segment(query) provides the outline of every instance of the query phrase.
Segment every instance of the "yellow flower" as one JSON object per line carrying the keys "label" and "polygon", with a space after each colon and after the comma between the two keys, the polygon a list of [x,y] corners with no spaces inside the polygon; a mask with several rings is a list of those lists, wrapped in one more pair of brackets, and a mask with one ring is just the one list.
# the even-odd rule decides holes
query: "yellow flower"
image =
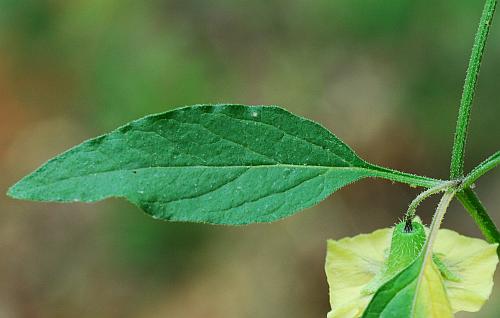
{"label": "yellow flower", "polygon": [[[360,317],[370,301],[375,291],[370,288],[387,268],[387,260],[391,244],[392,228],[384,228],[368,234],[361,234],[351,238],[345,238],[337,241],[329,240],[325,267],[329,286],[331,310],[328,314],[327,318],[353,318]],[[434,255],[434,268],[439,269],[442,280],[436,279],[436,283],[442,281],[445,289],[448,300],[453,312],[464,311],[478,311],[490,295],[493,284],[493,275],[498,262],[498,257],[496,252],[498,244],[490,244],[482,240],[463,236],[451,230],[440,229],[433,249]]]}

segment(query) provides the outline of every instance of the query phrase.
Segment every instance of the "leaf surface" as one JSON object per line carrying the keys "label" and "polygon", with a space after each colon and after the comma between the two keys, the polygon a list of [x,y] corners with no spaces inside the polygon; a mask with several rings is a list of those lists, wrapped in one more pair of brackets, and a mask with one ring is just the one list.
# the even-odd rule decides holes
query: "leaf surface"
{"label": "leaf surface", "polygon": [[362,160],[347,146],[335,136],[317,123],[294,115],[278,107],[231,105],[196,105],[145,117],[123,126],[108,134],[87,141],[54,158],[12,187],[7,194],[15,198],[44,201],[69,202],[92,202],[111,197],[124,197],[155,218],[176,221],[203,222],[217,224],[244,224],[275,221],[291,215],[300,210],[316,204],[341,187],[365,177],[380,177],[417,185],[432,186],[437,181],[371,165]]}
{"label": "leaf surface", "polygon": [[444,287],[441,275],[432,261],[424,263],[424,254],[421,254],[411,265],[379,289],[368,306],[363,316],[365,318],[369,318],[380,317],[385,318],[392,317],[427,318],[440,318],[453,317],[453,312]]}

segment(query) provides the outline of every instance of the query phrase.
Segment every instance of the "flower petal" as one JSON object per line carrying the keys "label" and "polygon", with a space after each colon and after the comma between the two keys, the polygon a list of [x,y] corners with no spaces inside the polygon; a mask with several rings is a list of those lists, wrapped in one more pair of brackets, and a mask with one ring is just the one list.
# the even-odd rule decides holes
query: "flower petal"
{"label": "flower petal", "polygon": [[[432,290],[434,294],[444,288],[452,312],[465,311],[475,312],[479,310],[491,294],[493,283],[493,275],[498,263],[497,248],[499,244],[490,244],[480,239],[466,237],[448,229],[440,229],[434,247],[434,253],[433,262],[426,269],[427,284],[424,280],[421,290]],[[331,309],[328,318],[354,318],[362,315],[374,294],[367,292],[386,267],[388,251],[390,247],[393,228],[384,228],[368,234],[362,234],[337,241],[329,240],[325,268],[329,286]],[[433,302],[433,311],[446,307]],[[419,297],[425,303],[426,295],[422,293]]]}
{"label": "flower petal", "polygon": [[330,300],[332,311],[328,314],[328,318],[350,318],[359,317],[366,307],[372,296],[362,292],[366,286],[377,274],[381,272],[384,265],[385,257],[385,252],[390,246],[392,229],[386,228],[375,231],[369,234],[361,234],[351,238],[345,238],[338,241],[329,240],[328,242],[326,263],[325,268],[328,281],[330,288]]}
{"label": "flower petal", "polygon": [[485,301],[489,298],[493,285],[493,275],[498,263],[497,248],[498,244],[490,244],[483,240],[474,238],[465,237],[453,231],[445,229],[440,229],[434,248],[434,252],[440,256],[443,262],[451,272],[455,274],[459,279],[458,281],[444,280],[445,287],[447,291],[450,302],[454,312],[463,311],[475,312],[480,310]]}

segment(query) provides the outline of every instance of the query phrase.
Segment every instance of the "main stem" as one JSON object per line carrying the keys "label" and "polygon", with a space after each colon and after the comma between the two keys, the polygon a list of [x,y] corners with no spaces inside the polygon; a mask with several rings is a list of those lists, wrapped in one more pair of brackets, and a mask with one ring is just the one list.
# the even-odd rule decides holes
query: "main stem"
{"label": "main stem", "polygon": [[450,170],[450,175],[451,179],[457,179],[463,177],[464,173],[464,154],[472,104],[477,83],[478,76],[483,55],[487,39],[497,2],[497,0],[486,0],[483,11],[475,38],[469,63],[467,70],[460,106],[456,128],[452,154]]}

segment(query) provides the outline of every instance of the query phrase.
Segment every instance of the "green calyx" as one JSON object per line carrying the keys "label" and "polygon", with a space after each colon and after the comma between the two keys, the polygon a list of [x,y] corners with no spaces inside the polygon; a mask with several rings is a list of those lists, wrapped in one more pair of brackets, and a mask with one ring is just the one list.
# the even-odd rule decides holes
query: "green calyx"
{"label": "green calyx", "polygon": [[[425,244],[427,236],[425,227],[417,216],[413,221],[401,221],[393,228],[391,243],[389,252],[382,270],[367,286],[362,293],[367,295],[375,293],[380,287],[414,262],[420,254]],[[454,281],[460,281],[459,277],[450,271],[438,255],[433,255],[433,261],[444,279]]]}
{"label": "green calyx", "polygon": [[418,217],[410,222],[402,221],[395,226],[393,230],[389,253],[382,271],[376,275],[374,279],[369,283],[363,292],[363,294],[372,294],[376,292],[378,288],[388,281],[401,271],[411,264],[415,260],[422,250],[425,243],[426,237],[425,228]]}
{"label": "green calyx", "polygon": [[425,229],[422,223],[418,219],[411,222],[411,226],[410,228],[406,222],[401,222],[396,225],[393,231],[391,246],[387,262],[387,266],[384,275],[388,280],[412,263],[420,253],[425,243],[426,237]]}

